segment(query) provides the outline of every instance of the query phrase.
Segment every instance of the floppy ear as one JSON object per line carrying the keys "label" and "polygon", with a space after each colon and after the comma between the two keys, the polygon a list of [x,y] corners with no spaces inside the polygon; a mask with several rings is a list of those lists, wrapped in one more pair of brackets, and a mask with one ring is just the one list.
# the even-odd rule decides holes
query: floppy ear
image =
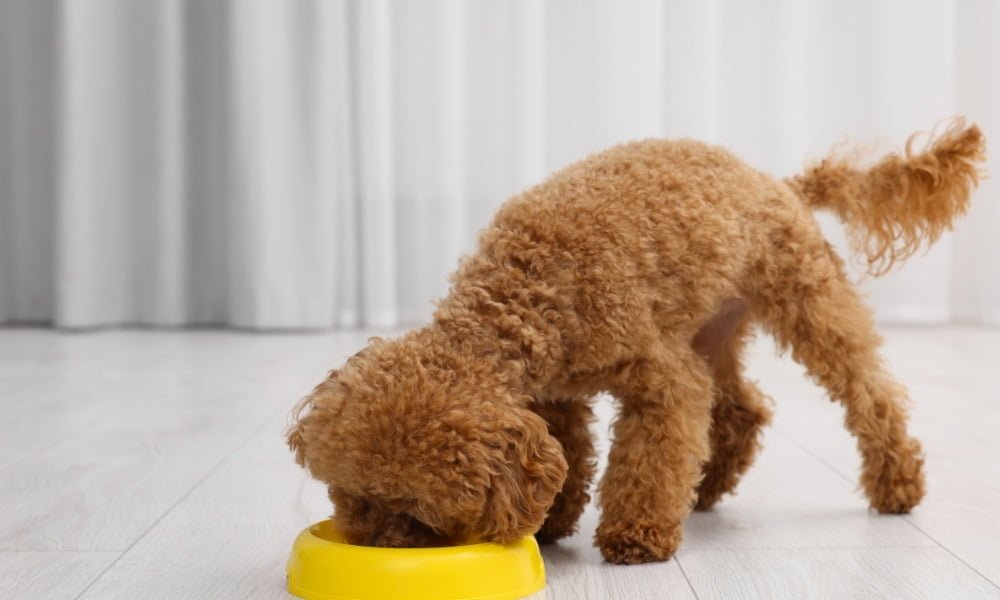
{"label": "floppy ear", "polygon": [[331,370],[324,381],[317,386],[310,395],[303,398],[296,404],[291,413],[291,418],[293,422],[286,431],[286,437],[289,447],[295,454],[296,461],[301,467],[306,467],[306,439],[305,432],[307,425],[314,417],[314,410],[327,399],[327,404],[332,396],[331,390],[336,381],[339,371]]}
{"label": "floppy ear", "polygon": [[499,427],[487,444],[490,449],[486,467],[490,476],[483,513],[474,533],[482,539],[504,543],[535,533],[542,525],[557,493],[561,490],[567,474],[567,466],[560,443],[549,434],[546,422],[532,411],[521,408],[511,408],[498,415]]}
{"label": "floppy ear", "polygon": [[286,431],[286,437],[289,448],[294,452],[296,461],[299,466],[305,467],[305,440],[304,433],[305,425],[310,415],[308,414],[302,415],[311,403],[311,397],[305,397],[296,404],[292,411],[292,415],[293,422]]}

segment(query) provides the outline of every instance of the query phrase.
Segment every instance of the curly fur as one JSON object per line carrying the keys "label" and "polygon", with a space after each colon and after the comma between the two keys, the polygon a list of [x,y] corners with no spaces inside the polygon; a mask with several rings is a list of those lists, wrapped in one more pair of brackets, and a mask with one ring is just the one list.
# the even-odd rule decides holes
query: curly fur
{"label": "curly fur", "polygon": [[771,412],[766,398],[756,385],[741,376],[742,368],[740,356],[748,336],[749,324],[745,302],[729,298],[715,316],[701,328],[692,341],[692,345],[711,365],[714,383],[714,397],[710,434],[711,456],[703,468],[703,478],[698,488],[696,510],[709,510],[726,493],[733,491],[741,476],[751,465],[760,447],[760,432],[770,422]]}
{"label": "curly fur", "polygon": [[955,119],[941,136],[934,138],[925,152],[915,153],[912,147],[922,134],[914,134],[907,142],[904,154],[887,156],[870,169],[858,169],[850,161],[830,158],[807,170],[805,174],[788,180],[789,185],[813,207],[831,209],[848,225],[854,247],[866,255],[870,272],[875,275],[886,273],[896,263],[912,255],[926,241],[929,246],[946,230],[950,229],[955,218],[966,213],[971,190],[977,185],[981,174],[976,164],[984,160],[985,140],[978,126],[966,127],[962,119]]}
{"label": "curly fur", "polygon": [[478,251],[463,260],[430,325],[393,340],[375,340],[326,378],[300,406],[287,438],[300,464],[329,486],[338,525],[353,543],[393,546],[452,544],[474,539],[506,541],[534,532],[547,542],[571,534],[586,503],[595,465],[589,399],[598,392],[609,391],[620,403],[608,465],[597,495],[602,513],[595,540],[606,559],[619,564],[666,560],[681,542],[683,520],[693,507],[708,509],[734,487],[753,459],[770,412],[765,395],[743,377],[740,353],[754,324],[772,334],[846,410],[845,426],[856,436],[863,461],[861,482],[872,507],[884,513],[907,512],[924,496],[921,449],[906,432],[905,390],[884,370],[870,313],[845,275],[843,263],[820,233],[811,209],[832,208],[866,239],[873,266],[900,260],[923,240],[934,241],[966,207],[984,153],[981,133],[958,122],[923,153],[888,157],[866,171],[831,159],[789,181],[778,181],[746,165],[724,150],[692,141],[645,140],[617,146],[571,166],[504,204],[481,237]]}
{"label": "curly fur", "polygon": [[548,424],[550,433],[559,441],[568,467],[567,478],[548,511],[541,529],[535,534],[540,543],[551,543],[575,533],[577,522],[590,500],[589,488],[596,469],[596,460],[593,435],[589,425],[595,420],[589,398],[560,398],[539,400],[531,403],[530,409],[544,418]]}

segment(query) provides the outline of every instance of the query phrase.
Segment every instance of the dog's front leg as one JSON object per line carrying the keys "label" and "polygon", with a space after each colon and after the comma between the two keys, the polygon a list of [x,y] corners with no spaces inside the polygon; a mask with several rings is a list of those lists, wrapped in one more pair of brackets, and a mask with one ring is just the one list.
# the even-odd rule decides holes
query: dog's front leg
{"label": "dog's front leg", "polygon": [[536,534],[536,539],[541,543],[550,543],[573,534],[576,530],[577,522],[590,500],[589,488],[596,468],[594,438],[589,426],[594,419],[589,397],[562,397],[534,402],[529,408],[547,421],[550,432],[559,442],[568,465],[567,478],[549,511],[541,528]]}
{"label": "dog's front leg", "polygon": [[621,412],[614,426],[614,440],[607,469],[598,493],[602,514],[595,541],[608,562],[630,564],[667,560],[674,554],[681,540],[683,519],[691,512],[703,465],[709,454],[708,437],[712,391],[711,379],[704,361],[684,343],[664,348],[657,356],[640,362],[611,390],[621,403]]}

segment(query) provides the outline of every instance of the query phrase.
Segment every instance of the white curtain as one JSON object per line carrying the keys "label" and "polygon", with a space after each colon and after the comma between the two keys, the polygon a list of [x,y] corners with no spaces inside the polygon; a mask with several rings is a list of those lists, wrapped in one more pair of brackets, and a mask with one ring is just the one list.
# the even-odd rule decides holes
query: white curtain
{"label": "white curtain", "polygon": [[[691,136],[726,145],[759,167],[786,176],[844,139],[898,149],[908,134],[958,112],[980,123],[1000,151],[1000,3],[993,0],[518,1],[252,0],[0,0],[0,322],[39,322],[63,326],[223,324],[251,329],[410,324],[427,318],[460,254],[473,249],[474,235],[504,198],[588,153],[632,137]],[[862,282],[882,321],[1000,323],[1000,234],[1000,185],[987,180],[955,233],[887,278]],[[840,228],[828,218],[829,234],[842,245]]]}

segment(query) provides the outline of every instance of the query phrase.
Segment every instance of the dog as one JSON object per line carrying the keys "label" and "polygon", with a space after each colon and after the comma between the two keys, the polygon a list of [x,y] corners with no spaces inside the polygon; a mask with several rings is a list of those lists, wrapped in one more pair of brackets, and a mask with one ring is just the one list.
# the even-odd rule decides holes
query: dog
{"label": "dog", "polygon": [[479,238],[478,250],[461,261],[448,295],[438,303],[431,324],[392,340],[375,340],[327,376],[299,405],[287,438],[299,464],[328,486],[336,523],[350,543],[383,546],[433,546],[479,540],[505,543],[533,533],[543,544],[570,535],[590,498],[588,490],[595,471],[591,400],[597,393],[609,392],[619,403],[607,469],[597,491],[602,516],[594,540],[607,562],[631,564],[670,559],[682,540],[682,522],[692,509],[708,510],[735,486],[753,461],[771,412],[765,395],[743,376],[741,354],[752,326],[770,333],[846,411],[845,427],[855,436],[863,461],[860,482],[872,508],[881,513],[906,513],[923,499],[922,446],[907,433],[906,392],[885,369],[871,315],[846,275],[844,262],[822,235],[812,212],[830,210],[846,224],[856,251],[877,275],[939,238],[967,208],[986,152],[982,131],[958,118],[917,152],[912,137],[905,150],[866,166],[834,155],[783,181],[749,167],[724,149],[690,140],[648,140],[626,143],[586,158],[505,203]]}

